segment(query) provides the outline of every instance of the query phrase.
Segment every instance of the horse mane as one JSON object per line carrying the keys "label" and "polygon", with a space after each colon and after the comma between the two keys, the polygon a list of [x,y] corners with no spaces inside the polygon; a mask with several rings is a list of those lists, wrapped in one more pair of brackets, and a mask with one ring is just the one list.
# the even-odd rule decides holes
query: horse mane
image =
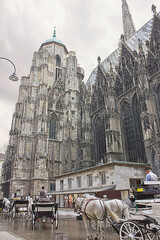
{"label": "horse mane", "polygon": [[96,199],[98,198],[88,193],[84,193],[86,194],[83,194],[83,198],[90,199]]}

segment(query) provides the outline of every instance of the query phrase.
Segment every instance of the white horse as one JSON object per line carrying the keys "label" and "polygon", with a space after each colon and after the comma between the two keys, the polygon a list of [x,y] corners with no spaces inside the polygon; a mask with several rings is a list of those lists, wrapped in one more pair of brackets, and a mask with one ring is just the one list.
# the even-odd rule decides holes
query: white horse
{"label": "white horse", "polygon": [[28,208],[28,215],[27,220],[32,217],[32,211],[33,199],[31,198],[29,199]]}
{"label": "white horse", "polygon": [[126,220],[130,219],[129,212],[129,210],[128,205],[121,200],[117,199],[114,199],[110,200],[103,200],[105,205],[106,203],[110,206],[111,210],[121,218],[124,218]]}
{"label": "white horse", "polygon": [[[121,218],[124,218],[126,220],[130,219],[129,212],[129,208],[127,204],[121,200],[117,199],[107,200],[105,199],[101,199],[103,202],[104,200],[104,204],[108,203],[106,204],[109,205],[112,211]],[[91,199],[100,199],[98,198],[89,194],[86,194],[82,196],[86,197],[84,198]]]}
{"label": "white horse", "polygon": [[9,215],[11,208],[11,203],[9,199],[8,198],[4,198],[3,200],[4,208],[7,212]]}
{"label": "white horse", "polygon": [[120,219],[116,214],[115,215],[108,204],[107,206],[107,202],[104,206],[104,202],[100,199],[92,198],[93,199],[83,198],[77,198],[75,202],[75,211],[79,211],[82,213],[82,217],[84,222],[87,234],[87,239],[92,239],[91,230],[91,220],[96,220],[98,225],[99,225],[100,233],[99,232],[95,238],[96,240],[99,234],[101,235],[99,236],[101,240],[104,239],[104,228],[106,220],[107,214],[108,214],[115,220],[113,221],[119,222],[120,220]]}

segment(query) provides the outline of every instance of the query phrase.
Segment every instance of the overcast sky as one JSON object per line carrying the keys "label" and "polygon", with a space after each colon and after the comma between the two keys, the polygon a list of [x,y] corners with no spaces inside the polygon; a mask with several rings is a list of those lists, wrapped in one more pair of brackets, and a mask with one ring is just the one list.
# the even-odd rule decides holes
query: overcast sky
{"label": "overcast sky", "polygon": [[[121,0],[0,0],[0,27],[1,31],[0,38],[0,56],[8,58],[13,61],[16,66],[17,74],[19,78],[19,82],[12,82],[7,78],[13,73],[13,66],[8,62],[4,60],[0,61],[0,135],[0,152],[4,152],[8,143],[12,117],[18,96],[18,91],[21,77],[29,74],[32,61],[33,53],[38,50],[41,44],[47,39],[52,37],[54,26],[57,28],[57,38],[61,40],[66,46],[69,51],[73,50],[77,53],[78,63],[84,68],[86,75],[85,82],[92,71],[97,64],[97,56],[101,56],[102,61],[118,47],[119,38],[122,32],[122,21]],[[160,0],[127,0],[134,23],[137,30],[145,23],[152,18],[151,6],[153,2],[157,7],[157,11],[160,11]]]}

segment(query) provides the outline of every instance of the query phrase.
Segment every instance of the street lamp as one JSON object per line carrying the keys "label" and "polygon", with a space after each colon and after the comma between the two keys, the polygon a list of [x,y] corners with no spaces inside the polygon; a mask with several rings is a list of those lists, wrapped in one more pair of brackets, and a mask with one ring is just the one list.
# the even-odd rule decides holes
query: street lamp
{"label": "street lamp", "polygon": [[12,81],[18,81],[18,78],[16,74],[16,68],[13,62],[7,58],[3,57],[0,57],[0,59],[9,61],[13,66],[14,67],[14,71],[13,74],[8,78]]}

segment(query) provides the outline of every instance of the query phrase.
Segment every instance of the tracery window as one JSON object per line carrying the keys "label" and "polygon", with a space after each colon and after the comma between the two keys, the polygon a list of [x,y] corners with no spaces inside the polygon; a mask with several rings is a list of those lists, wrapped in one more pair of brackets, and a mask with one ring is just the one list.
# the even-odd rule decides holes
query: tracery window
{"label": "tracery window", "polygon": [[101,89],[99,87],[98,94],[98,108],[102,108],[100,107],[104,106],[104,97]]}
{"label": "tracery window", "polygon": [[61,63],[61,59],[59,55],[56,55],[56,68],[55,81],[57,81],[57,80],[62,74]]}
{"label": "tracery window", "polygon": [[146,161],[144,145],[142,128],[140,116],[140,105],[138,102],[136,94],[133,99],[132,105],[130,105],[126,100],[123,104],[121,108],[121,117],[122,127],[124,146],[125,146],[126,160],[130,162],[144,162]]}
{"label": "tracery window", "polygon": [[92,112],[95,112],[97,109],[97,101],[95,95],[93,93],[91,104],[92,108]]}
{"label": "tracery window", "polygon": [[56,127],[57,123],[57,120],[55,116],[56,115],[52,115],[49,123],[49,138],[52,139],[56,139],[56,129],[57,125]]}
{"label": "tracery window", "polygon": [[56,66],[61,67],[61,59],[59,55],[56,55]]}
{"label": "tracery window", "polygon": [[132,88],[134,87],[133,80],[133,76],[130,75],[127,69],[125,69],[124,73],[125,87],[126,92],[127,91]]}
{"label": "tracery window", "polygon": [[140,115],[140,105],[137,98],[137,97],[136,93],[133,98],[132,106],[133,108],[134,124],[135,129],[136,141],[138,157],[138,162],[145,162],[146,160],[144,144],[143,133],[142,129],[142,125]]}
{"label": "tracery window", "polygon": [[100,162],[102,158],[103,159],[106,152],[106,143],[105,130],[104,121],[99,117],[98,117],[95,123],[95,135],[96,153],[98,162]]}
{"label": "tracery window", "polygon": [[117,75],[116,79],[116,83],[115,87],[116,95],[117,97],[121,95],[122,93],[123,95],[123,84],[121,82],[119,77]]}
{"label": "tracery window", "polygon": [[121,109],[121,116],[122,124],[123,134],[123,138],[125,146],[125,149],[127,161],[132,162],[137,162],[138,160],[138,156],[136,146],[136,140],[133,117],[131,107],[129,103],[125,101],[122,106]]}
{"label": "tracery window", "polygon": [[63,106],[61,101],[59,100],[56,104],[56,110],[61,111],[63,111]]}

